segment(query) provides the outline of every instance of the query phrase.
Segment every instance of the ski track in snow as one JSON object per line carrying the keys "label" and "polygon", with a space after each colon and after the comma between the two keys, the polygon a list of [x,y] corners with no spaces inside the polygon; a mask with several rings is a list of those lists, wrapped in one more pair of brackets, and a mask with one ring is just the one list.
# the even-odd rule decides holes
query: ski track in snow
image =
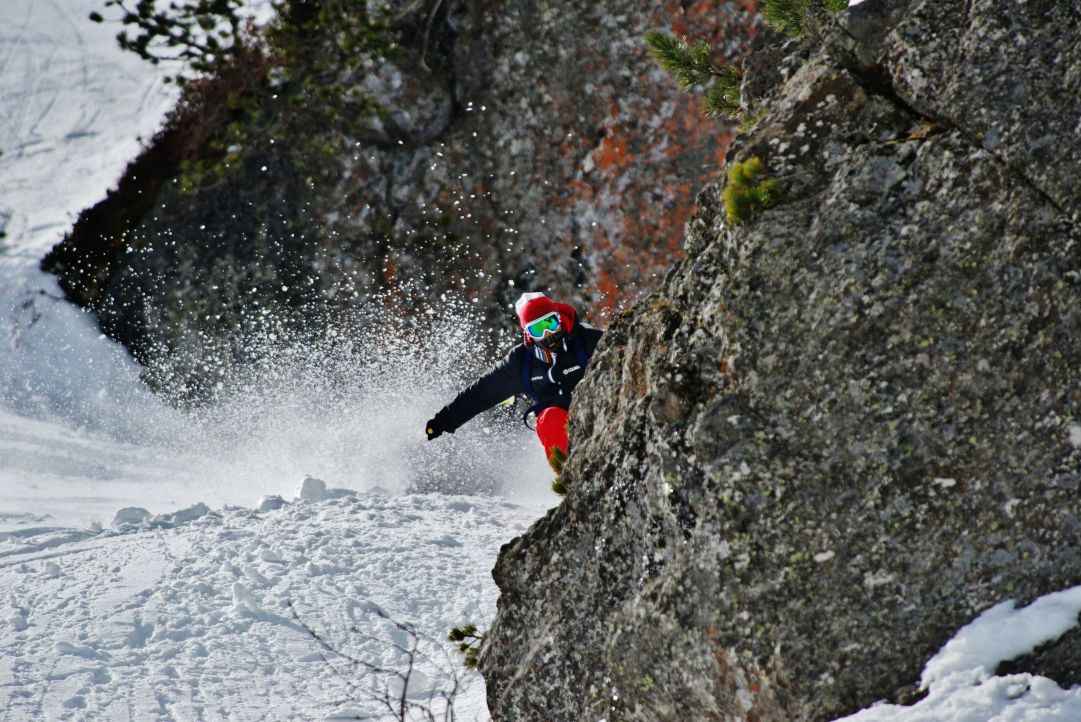
{"label": "ski track in snow", "polygon": [[[86,532],[40,530],[30,535],[9,535],[0,545],[0,720],[266,720],[325,719],[329,714],[364,712],[363,695],[350,687],[364,676],[342,659],[330,658],[294,618],[290,602],[306,625],[352,657],[400,669],[394,634],[373,610],[376,606],[398,621],[412,623],[431,637],[442,639],[451,626],[474,620],[484,625],[494,614],[496,592],[489,574],[501,542],[523,531],[539,511],[493,498],[365,494],[315,503],[301,501],[267,513],[235,508],[209,514],[176,528]],[[464,672],[465,687],[456,705],[459,720],[487,719],[481,679]],[[435,688],[447,684],[448,663],[441,669],[421,666]]]}
{"label": "ski track in snow", "polygon": [[97,201],[138,151],[139,136],[150,137],[173,99],[162,83],[163,72],[116,48],[116,25],[90,23],[86,15],[103,4],[95,0],[5,0],[5,26],[0,29],[0,152],[0,217],[8,218],[5,256],[25,266],[34,265],[46,249],[59,239],[79,211]]}

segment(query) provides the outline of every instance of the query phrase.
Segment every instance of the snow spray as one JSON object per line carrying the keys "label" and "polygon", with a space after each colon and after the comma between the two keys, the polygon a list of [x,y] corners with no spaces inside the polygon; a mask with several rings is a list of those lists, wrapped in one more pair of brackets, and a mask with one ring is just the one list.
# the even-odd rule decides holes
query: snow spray
{"label": "snow spray", "polygon": [[300,338],[268,323],[246,329],[238,341],[246,350],[247,362],[207,369],[217,379],[209,399],[185,408],[147,390],[137,379],[149,372],[166,373],[182,351],[161,360],[159,369],[140,368],[117,346],[91,330],[92,319],[69,320],[72,310],[60,302],[26,331],[17,349],[5,351],[22,372],[0,377],[0,428],[19,430],[21,455],[0,439],[0,500],[15,494],[26,479],[43,488],[41,496],[61,496],[77,480],[81,493],[122,503],[129,496],[162,510],[195,502],[251,506],[263,495],[293,496],[301,479],[311,474],[332,486],[356,490],[384,489],[392,493],[499,494],[529,502],[549,494],[550,475],[539,444],[512,406],[483,414],[455,433],[427,442],[423,423],[498,357],[475,303],[450,297],[420,313],[404,313],[387,298],[373,298],[360,309]]}

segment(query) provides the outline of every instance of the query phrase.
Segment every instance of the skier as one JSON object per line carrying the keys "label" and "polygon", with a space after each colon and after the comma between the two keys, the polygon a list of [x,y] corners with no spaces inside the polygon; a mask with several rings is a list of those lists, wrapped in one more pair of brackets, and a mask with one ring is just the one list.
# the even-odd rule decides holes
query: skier
{"label": "skier", "polygon": [[517,394],[525,393],[536,402],[524,415],[536,413],[536,432],[554,469],[559,473],[568,452],[569,443],[567,430],[568,412],[574,388],[584,375],[590,359],[603,332],[579,321],[573,308],[566,304],[555,302],[542,293],[524,293],[514,305],[525,341],[514,347],[497,365],[460,393],[426,424],[427,437],[430,441],[445,433],[451,433],[476,415]]}

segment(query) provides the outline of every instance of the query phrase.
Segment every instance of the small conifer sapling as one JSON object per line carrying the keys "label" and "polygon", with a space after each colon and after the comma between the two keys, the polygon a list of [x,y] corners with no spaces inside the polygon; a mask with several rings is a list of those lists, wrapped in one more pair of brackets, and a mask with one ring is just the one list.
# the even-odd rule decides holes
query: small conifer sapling
{"label": "small conifer sapling", "polygon": [[458,650],[463,654],[463,664],[470,669],[476,669],[479,659],[480,646],[484,639],[484,634],[478,631],[475,624],[470,623],[460,627],[453,627],[448,634],[448,640],[457,643]]}
{"label": "small conifer sapling", "polygon": [[741,162],[734,163],[727,168],[728,182],[723,191],[723,199],[729,224],[736,225],[748,219],[752,214],[773,204],[779,191],[779,183],[774,179],[768,178],[765,173],[765,167],[761,159],[756,156]]}

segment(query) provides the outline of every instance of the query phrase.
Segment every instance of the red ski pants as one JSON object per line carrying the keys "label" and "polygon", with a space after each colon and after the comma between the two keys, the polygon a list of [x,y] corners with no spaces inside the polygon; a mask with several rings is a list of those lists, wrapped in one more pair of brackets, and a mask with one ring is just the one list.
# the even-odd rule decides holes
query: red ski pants
{"label": "red ski pants", "polygon": [[565,455],[568,450],[568,413],[565,409],[558,407],[549,407],[541,412],[536,418],[536,432],[545,450],[546,455],[550,460],[553,448],[559,448]]}

